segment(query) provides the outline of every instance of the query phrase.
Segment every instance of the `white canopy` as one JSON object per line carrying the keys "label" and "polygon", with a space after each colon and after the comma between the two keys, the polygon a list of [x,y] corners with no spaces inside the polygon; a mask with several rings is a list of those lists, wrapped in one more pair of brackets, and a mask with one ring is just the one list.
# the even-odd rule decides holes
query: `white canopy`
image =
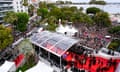
{"label": "white canopy", "polygon": [[112,37],[108,35],[104,36],[107,38],[111,38]]}
{"label": "white canopy", "polygon": [[78,30],[71,26],[67,25],[64,27],[64,26],[60,24],[58,28],[57,27],[56,32],[58,32],[64,34],[66,31],[67,35],[71,36],[75,34],[77,31],[78,33]]}
{"label": "white canopy", "polygon": [[53,68],[52,68],[49,66],[40,61],[39,61],[37,65],[30,69],[25,72],[53,72]]}
{"label": "white canopy", "polygon": [[38,30],[38,32],[41,32],[43,29],[43,27],[40,27]]}
{"label": "white canopy", "polygon": [[0,67],[0,72],[15,72],[16,71],[16,67],[14,62],[5,61],[5,63],[1,66]]}

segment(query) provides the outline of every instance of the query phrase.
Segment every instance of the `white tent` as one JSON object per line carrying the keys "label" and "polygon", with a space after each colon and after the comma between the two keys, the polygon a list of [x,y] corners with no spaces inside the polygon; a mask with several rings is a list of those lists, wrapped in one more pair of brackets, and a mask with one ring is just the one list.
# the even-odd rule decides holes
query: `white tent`
{"label": "white tent", "polygon": [[0,72],[15,72],[16,71],[16,67],[14,62],[5,61],[5,63],[1,66],[0,67]]}
{"label": "white tent", "polygon": [[63,25],[60,24],[58,28],[56,28],[56,31],[63,34],[66,32],[65,27],[64,29]]}
{"label": "white tent", "polygon": [[43,27],[40,27],[37,32],[39,32],[43,31]]}
{"label": "white tent", "polygon": [[49,66],[40,61],[39,61],[37,65],[26,71],[27,72],[53,72],[53,68],[52,68]]}
{"label": "white tent", "polygon": [[64,34],[66,33],[64,32],[66,32],[68,36],[72,36],[77,32],[79,31],[73,27],[68,25],[64,26],[60,24],[58,28],[57,27],[56,32],[58,32]]}
{"label": "white tent", "polygon": [[106,34],[105,38],[111,38],[111,36],[107,35]]}

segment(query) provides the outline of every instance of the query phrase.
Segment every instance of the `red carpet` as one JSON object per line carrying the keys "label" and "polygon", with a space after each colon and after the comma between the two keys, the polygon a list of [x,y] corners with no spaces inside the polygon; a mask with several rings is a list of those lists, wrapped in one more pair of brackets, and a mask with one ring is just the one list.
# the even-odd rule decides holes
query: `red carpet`
{"label": "red carpet", "polygon": [[[105,59],[101,57],[95,57],[95,59],[96,63],[91,65],[92,66],[89,66],[92,59],[91,57],[87,57],[86,60],[85,57],[82,55],[78,55],[74,53],[70,52],[65,53],[66,55],[66,57],[64,58],[67,62],[73,61],[73,59],[75,59],[74,62],[74,66],[79,69],[84,69],[89,71],[90,72],[97,72],[97,69],[101,69],[101,71],[99,72],[115,72],[115,68],[116,70],[115,66],[116,68],[117,66],[120,61],[120,60],[113,60],[112,58],[112,62],[115,61],[116,61],[117,65],[116,63],[116,66],[113,65],[109,66],[108,63],[109,60]],[[81,65],[80,61],[84,60],[85,58],[86,63],[82,64]],[[70,66],[68,62],[68,67]],[[75,56],[77,56],[76,60],[75,57]],[[93,59],[94,59],[94,58],[93,57]],[[76,63],[76,64],[75,65],[75,63]]]}
{"label": "red carpet", "polygon": [[14,61],[17,68],[20,64],[21,64],[24,58],[24,56],[25,55],[21,54],[18,56],[17,57]]}

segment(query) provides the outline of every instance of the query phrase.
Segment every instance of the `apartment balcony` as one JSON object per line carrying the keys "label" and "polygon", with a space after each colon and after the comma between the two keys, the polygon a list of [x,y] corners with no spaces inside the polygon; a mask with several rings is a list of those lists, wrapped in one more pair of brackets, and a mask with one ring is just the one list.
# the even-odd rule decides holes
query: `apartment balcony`
{"label": "apartment balcony", "polygon": [[0,2],[2,1],[6,2],[4,1],[14,1],[12,0],[0,0]]}
{"label": "apartment balcony", "polygon": [[4,10],[1,10],[0,12],[4,12],[13,11],[13,9],[8,9]]}
{"label": "apartment balcony", "polygon": [[14,0],[0,0],[0,2],[12,2]]}
{"label": "apartment balcony", "polygon": [[4,5],[0,5],[0,9],[2,7],[12,7],[14,5],[10,4],[2,4]]}

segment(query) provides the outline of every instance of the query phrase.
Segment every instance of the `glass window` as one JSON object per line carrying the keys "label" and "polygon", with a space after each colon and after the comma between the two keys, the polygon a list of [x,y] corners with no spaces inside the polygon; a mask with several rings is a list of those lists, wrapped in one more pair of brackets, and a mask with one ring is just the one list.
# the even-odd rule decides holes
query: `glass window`
{"label": "glass window", "polygon": [[23,12],[23,10],[20,11]]}
{"label": "glass window", "polygon": [[19,10],[16,11],[19,12]]}
{"label": "glass window", "polygon": [[24,6],[19,6],[22,8]]}

